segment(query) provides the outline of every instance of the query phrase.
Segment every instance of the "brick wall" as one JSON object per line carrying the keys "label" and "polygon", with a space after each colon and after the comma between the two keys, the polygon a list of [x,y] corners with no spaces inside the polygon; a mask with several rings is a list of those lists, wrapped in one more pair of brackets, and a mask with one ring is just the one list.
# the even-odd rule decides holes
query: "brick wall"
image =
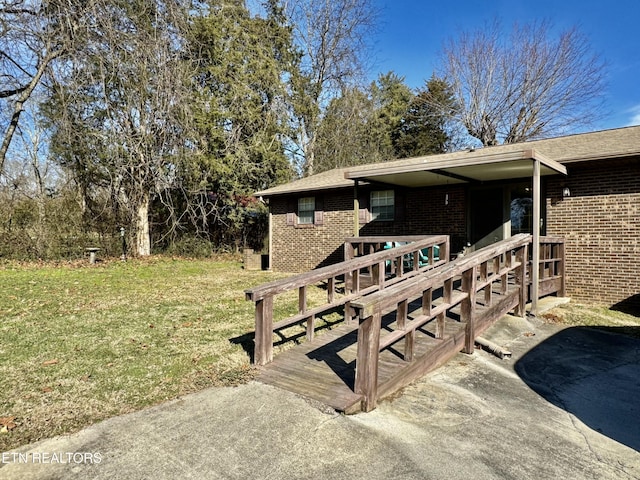
{"label": "brick wall", "polygon": [[[579,301],[640,309],[640,158],[568,165],[569,177],[546,177],[546,234],[566,237],[567,294]],[[275,197],[270,200],[273,217],[272,268],[277,271],[298,272],[306,271],[343,260],[343,239],[353,235],[353,189],[341,189],[323,194],[324,216],[323,225],[305,226],[287,226],[286,214],[297,197]],[[451,235],[451,252],[458,252],[467,240],[466,188],[462,186],[400,190],[395,200],[403,202],[404,212],[401,219],[387,222],[377,221],[360,224],[360,235],[441,234]],[[565,184],[570,188],[571,196],[562,199],[562,188]],[[369,192],[361,188],[361,194],[365,199]]]}
{"label": "brick wall", "polygon": [[360,236],[381,235],[416,235],[445,234],[451,236],[451,252],[460,251],[467,240],[466,235],[466,226],[465,187],[459,185],[454,187],[441,187],[410,189],[400,192],[395,201],[404,201],[404,214],[400,221],[384,222],[370,222],[361,226]]}
{"label": "brick wall", "polygon": [[[580,301],[634,308],[640,308],[640,158],[625,159],[569,165],[567,179],[553,178],[547,184],[546,212],[547,216],[547,234],[566,237],[567,278],[568,296]],[[570,197],[562,198],[562,186],[570,187]]]}
{"label": "brick wall", "polygon": [[323,220],[322,225],[287,225],[287,214],[294,210],[298,197],[275,197],[270,199],[273,232],[271,250],[271,264],[273,270],[287,272],[304,272],[325,265],[342,261],[344,239],[353,235],[353,191],[343,189],[322,194],[323,206]]}
{"label": "brick wall", "polygon": [[[322,225],[307,225],[297,226],[287,225],[287,212],[295,209],[297,197],[275,197],[270,199],[273,227],[273,233],[271,253],[272,268],[277,271],[300,272],[341,261],[343,257],[343,246],[345,238],[353,236],[353,189],[342,189],[323,193],[322,198],[324,215]],[[401,202],[402,213],[393,221],[373,221],[360,224],[360,235],[393,235],[446,234],[451,236],[452,252],[459,251],[466,240],[465,233],[466,218],[465,211],[465,191],[463,187],[457,186],[453,188],[446,188],[397,190],[396,202]],[[370,191],[362,188],[360,192],[363,198],[368,197]]]}

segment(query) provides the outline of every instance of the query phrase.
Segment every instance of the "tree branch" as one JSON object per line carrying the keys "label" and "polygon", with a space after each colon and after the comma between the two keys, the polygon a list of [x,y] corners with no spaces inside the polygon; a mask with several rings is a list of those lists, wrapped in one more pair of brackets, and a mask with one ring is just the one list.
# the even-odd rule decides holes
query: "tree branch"
{"label": "tree branch", "polygon": [[6,98],[11,97],[23,92],[28,88],[27,86],[23,86],[16,89],[15,89],[0,91],[0,98]]}
{"label": "tree branch", "polygon": [[4,135],[4,139],[0,148],[0,176],[3,172],[6,155],[14,134],[18,125],[19,119],[22,113],[24,104],[30,97],[33,91],[40,81],[51,61],[58,57],[63,52],[60,50],[54,50],[45,56],[39,66],[35,74],[31,79],[28,85],[24,87],[14,105],[9,125]]}

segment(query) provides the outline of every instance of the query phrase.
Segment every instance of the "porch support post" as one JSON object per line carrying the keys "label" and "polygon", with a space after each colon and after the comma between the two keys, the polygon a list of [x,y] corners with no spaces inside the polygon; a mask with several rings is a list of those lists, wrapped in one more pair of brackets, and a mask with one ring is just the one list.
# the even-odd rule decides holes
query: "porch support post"
{"label": "porch support post", "polygon": [[540,250],[541,205],[540,164],[540,159],[534,158],[533,171],[533,225],[532,231],[533,238],[532,253],[532,263],[530,275],[531,279],[531,314],[535,316],[537,314],[539,290],[539,272]]}
{"label": "porch support post", "polygon": [[359,184],[358,180],[354,180],[354,213],[353,217],[354,227],[353,237],[359,237],[359,213],[360,209],[359,202],[358,188]]}

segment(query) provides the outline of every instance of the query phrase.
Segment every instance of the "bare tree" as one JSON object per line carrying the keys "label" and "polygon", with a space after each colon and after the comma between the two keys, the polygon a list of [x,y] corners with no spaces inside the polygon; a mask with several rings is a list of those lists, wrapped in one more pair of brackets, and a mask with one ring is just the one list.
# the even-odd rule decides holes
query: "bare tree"
{"label": "bare tree", "polygon": [[295,42],[301,53],[300,70],[299,74],[293,75],[294,109],[297,131],[294,152],[300,157],[301,169],[309,176],[314,173],[314,158],[318,126],[324,110],[329,104],[330,99],[338,95],[341,90],[359,80],[366,69],[370,47],[368,43],[377,24],[378,13],[370,0],[290,0],[285,3],[285,10],[293,26]]}
{"label": "bare tree", "polygon": [[30,128],[17,128],[13,143],[12,153],[5,161],[3,174],[0,180],[0,203],[3,207],[0,216],[0,236],[4,233],[5,237],[0,243],[0,249],[28,254],[42,259],[48,255],[52,241],[48,225],[47,205],[62,185],[59,168],[47,158],[47,133],[36,121],[38,98],[32,98],[33,101],[25,105],[21,122]]}
{"label": "bare tree", "polygon": [[54,133],[52,151],[63,165],[74,172],[85,199],[100,188],[100,195],[107,191],[120,222],[133,226],[135,251],[139,255],[149,255],[151,251],[149,218],[152,200],[164,197],[175,184],[185,143],[185,131],[188,117],[189,73],[184,58],[185,43],[181,32],[186,24],[187,3],[180,0],[94,0],[92,13],[86,22],[86,45],[66,64],[57,70],[57,82],[52,99],[44,109]]}
{"label": "bare tree", "polygon": [[35,0],[5,0],[0,7],[0,120],[3,130],[0,148],[0,175],[3,170],[5,159],[26,104],[51,70],[53,63],[58,59],[71,51],[75,42],[76,31],[83,22],[82,18],[88,2],[75,0],[51,0],[46,2]]}
{"label": "bare tree", "polygon": [[505,38],[497,21],[485,28],[461,34],[457,39],[450,40],[443,49],[440,75],[452,86],[457,103],[456,117],[471,136],[477,138],[484,146],[500,143],[513,143],[557,134],[589,125],[600,114],[604,91],[604,75],[605,65],[591,50],[586,38],[576,27],[562,32],[556,38],[552,34],[552,25],[547,21],[523,25],[515,24],[510,35]]}

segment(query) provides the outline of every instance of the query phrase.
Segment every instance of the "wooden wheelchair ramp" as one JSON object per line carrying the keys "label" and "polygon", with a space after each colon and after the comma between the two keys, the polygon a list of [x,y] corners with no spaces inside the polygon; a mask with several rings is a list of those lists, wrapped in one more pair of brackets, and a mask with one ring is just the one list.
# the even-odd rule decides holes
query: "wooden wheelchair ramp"
{"label": "wooden wheelchair ramp", "polygon": [[[310,341],[294,347],[277,355],[271,363],[261,367],[257,380],[298,394],[331,407],[335,410],[349,414],[361,412],[364,395],[356,392],[355,383],[359,324],[355,321],[339,325]],[[453,308],[444,320],[445,328],[441,338],[436,338],[437,321],[430,322],[415,329],[413,353],[413,361],[407,361],[404,354],[405,342],[399,340],[379,352],[378,371],[379,398],[390,395],[415,379],[437,368],[464,348],[466,322],[461,321],[458,309]],[[512,309],[517,300],[517,286],[513,285],[508,297],[493,291],[493,304],[503,304],[499,310],[488,308],[482,304],[477,304],[480,314],[476,321],[488,326]],[[398,330],[395,312],[390,312],[382,318],[381,341]],[[420,316],[421,306],[408,314],[408,322]],[[443,304],[441,298],[434,301],[435,306]]]}
{"label": "wooden wheelchair ramp", "polygon": [[[351,312],[345,318],[350,319],[303,343],[280,353],[260,367],[257,381],[291,391],[345,413],[374,410],[378,400],[392,394],[413,381],[440,366],[460,351],[473,354],[475,339],[498,319],[511,311],[524,316],[528,292],[528,249],[530,235],[518,235],[385,288],[353,299],[344,307]],[[544,270],[545,293],[560,292],[562,270],[554,267],[562,264],[559,256],[549,254],[545,260]]]}

